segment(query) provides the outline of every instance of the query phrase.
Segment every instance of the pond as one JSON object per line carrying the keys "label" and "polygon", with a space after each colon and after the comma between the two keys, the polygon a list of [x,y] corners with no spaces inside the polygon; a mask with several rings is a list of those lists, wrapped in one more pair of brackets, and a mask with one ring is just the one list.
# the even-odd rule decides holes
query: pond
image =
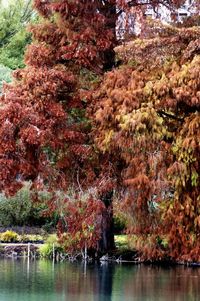
{"label": "pond", "polygon": [[192,301],[196,301],[200,300],[200,268],[186,268],[181,266],[164,268],[163,267],[139,265],[113,265],[109,264],[97,265],[88,265],[64,262],[60,263],[54,263],[50,261],[40,260],[33,261],[10,259],[0,259],[0,301],[97,301]]}

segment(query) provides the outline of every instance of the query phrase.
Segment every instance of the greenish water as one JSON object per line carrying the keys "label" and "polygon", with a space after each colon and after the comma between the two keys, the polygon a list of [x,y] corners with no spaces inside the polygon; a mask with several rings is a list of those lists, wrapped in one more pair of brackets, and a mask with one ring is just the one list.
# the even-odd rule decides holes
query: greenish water
{"label": "greenish water", "polygon": [[97,301],[196,301],[200,300],[200,268],[186,268],[182,267],[170,268],[166,268],[138,265],[88,265],[87,267],[82,264],[62,263],[54,264],[50,261],[43,261],[41,260],[28,262],[24,260],[0,259],[0,301]]}

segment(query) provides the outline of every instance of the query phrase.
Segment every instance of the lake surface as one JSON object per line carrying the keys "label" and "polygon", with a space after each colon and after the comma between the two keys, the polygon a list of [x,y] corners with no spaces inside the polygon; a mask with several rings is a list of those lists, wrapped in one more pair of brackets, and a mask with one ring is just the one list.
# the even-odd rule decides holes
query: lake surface
{"label": "lake surface", "polygon": [[196,301],[200,300],[200,268],[186,268],[181,266],[174,268],[165,268],[140,265],[112,265],[108,264],[100,265],[87,265],[75,263],[54,263],[50,261],[41,260],[28,262],[28,260],[0,259],[0,301],[97,301]]}

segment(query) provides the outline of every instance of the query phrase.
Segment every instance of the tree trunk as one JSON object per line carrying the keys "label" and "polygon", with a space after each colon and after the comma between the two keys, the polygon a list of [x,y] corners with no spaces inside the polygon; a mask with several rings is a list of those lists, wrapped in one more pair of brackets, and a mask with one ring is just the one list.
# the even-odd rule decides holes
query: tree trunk
{"label": "tree trunk", "polygon": [[102,202],[104,203],[106,208],[104,211],[102,215],[102,226],[101,224],[102,234],[101,238],[99,242],[98,249],[99,251],[104,253],[112,250],[115,249],[114,236],[114,232],[113,213],[113,207],[112,203],[113,195],[113,191],[112,191],[105,193],[101,198]]}
{"label": "tree trunk", "polygon": [[[96,289],[98,294],[96,296],[95,300],[100,301],[104,300],[105,301],[109,301],[113,300],[112,296],[113,282],[113,277],[115,274],[115,266],[113,265],[101,265],[100,267],[98,266],[95,267],[96,274],[97,276]],[[105,299],[101,297],[106,293],[106,295]]]}
{"label": "tree trunk", "polygon": [[115,55],[114,46],[115,48],[117,44],[116,31],[116,24],[117,20],[116,5],[116,1],[105,1],[105,5],[101,6],[99,9],[101,13],[105,16],[106,21],[106,27],[113,32],[113,36],[112,44],[110,48],[104,52],[104,71],[108,71],[112,69],[115,65]]}

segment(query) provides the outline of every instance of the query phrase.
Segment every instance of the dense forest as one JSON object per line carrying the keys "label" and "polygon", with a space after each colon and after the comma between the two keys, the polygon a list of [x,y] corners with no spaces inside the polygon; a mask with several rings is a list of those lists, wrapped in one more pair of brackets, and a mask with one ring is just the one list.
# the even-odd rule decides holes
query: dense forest
{"label": "dense forest", "polygon": [[[12,83],[4,83],[0,104],[0,188],[4,202],[4,207],[24,189],[29,191],[31,199],[29,214],[38,210],[57,223],[57,230],[60,241],[67,250],[75,251],[86,248],[106,252],[115,248],[113,230],[113,216],[123,223],[126,231],[142,258],[150,260],[200,261],[200,142],[200,32],[199,1],[193,1],[192,16],[180,20],[176,14],[177,9],[183,5],[185,1],[175,0],[135,1],[111,0],[80,0],[72,1],[34,0],[33,5],[34,11],[23,12],[21,17],[26,19],[20,23],[32,21],[28,27],[29,33],[24,33],[24,25],[20,31],[17,27],[4,33],[0,50],[0,63],[10,68],[14,69]],[[171,15],[171,23],[164,24],[158,18],[154,20],[146,17],[146,10],[150,9],[159,15],[159,8],[164,7]],[[10,60],[10,49],[17,50],[20,43],[21,51],[15,58],[20,58],[26,46],[23,68],[22,61]],[[26,5],[29,11],[29,2],[23,1]]]}

